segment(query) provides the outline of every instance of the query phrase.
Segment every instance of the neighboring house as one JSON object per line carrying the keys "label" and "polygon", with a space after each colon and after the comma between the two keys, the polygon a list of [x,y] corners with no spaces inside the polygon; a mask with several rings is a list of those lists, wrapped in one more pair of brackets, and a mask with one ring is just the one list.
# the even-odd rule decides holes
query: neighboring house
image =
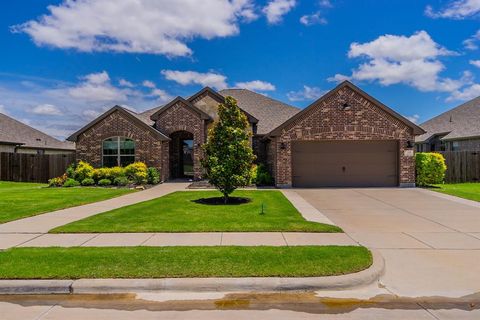
{"label": "neighboring house", "polygon": [[455,108],[441,114],[419,125],[427,132],[415,138],[417,152],[443,151],[480,151],[480,96]]}
{"label": "neighboring house", "polygon": [[70,154],[75,152],[75,147],[74,143],[67,141],[61,141],[10,117],[4,114],[0,113],[0,152],[20,153],[39,154]]}
{"label": "neighboring house", "polygon": [[139,114],[118,106],[112,108],[72,135],[67,139],[76,142],[78,160],[85,160],[96,166],[125,165],[134,161],[142,161],[159,169],[163,180],[192,176],[196,180],[201,179],[203,172],[200,161],[202,153],[201,146],[206,142],[208,129],[218,117],[217,108],[227,95],[235,98],[248,119],[253,137],[252,145],[259,162],[265,163],[274,176],[277,187],[358,186],[413,186],[415,182],[413,145],[415,136],[424,133],[422,129],[364,92],[349,82],[345,81],[303,110],[288,105],[257,93],[242,89],[228,89],[217,92],[209,88],[205,88],[187,99],[179,97],[165,105]]}

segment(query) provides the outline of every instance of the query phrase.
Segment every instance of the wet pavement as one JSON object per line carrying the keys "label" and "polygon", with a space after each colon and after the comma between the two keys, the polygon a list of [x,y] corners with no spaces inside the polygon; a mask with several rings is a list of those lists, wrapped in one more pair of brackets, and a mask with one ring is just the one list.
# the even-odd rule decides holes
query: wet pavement
{"label": "wet pavement", "polygon": [[15,319],[37,320],[56,319],[190,319],[223,319],[227,317],[233,319],[273,319],[318,319],[321,314],[323,319],[480,319],[480,293],[458,298],[427,297],[407,298],[384,294],[365,299],[336,298],[322,297],[321,293],[309,292],[267,293],[180,293],[170,292],[168,293],[123,294],[109,295],[48,295],[0,296],[0,318],[4,320]]}

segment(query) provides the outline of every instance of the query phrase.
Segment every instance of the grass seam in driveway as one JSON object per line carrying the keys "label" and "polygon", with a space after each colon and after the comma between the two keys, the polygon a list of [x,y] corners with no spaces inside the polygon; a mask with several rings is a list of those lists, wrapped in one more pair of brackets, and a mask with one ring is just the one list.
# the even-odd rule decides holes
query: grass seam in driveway
{"label": "grass seam in driveway", "polygon": [[0,253],[0,279],[66,279],[95,278],[181,278],[204,277],[314,277],[340,275],[362,271],[371,266],[373,260],[370,251],[364,247],[354,246],[304,246],[282,247],[263,246],[253,247],[229,246],[213,246],[211,247],[111,247],[35,248],[12,248]]}
{"label": "grass seam in driveway", "polygon": [[101,201],[124,195],[135,191],[136,190],[92,187],[64,188],[49,188],[46,184],[30,183],[24,183],[0,181],[0,223],[4,223],[46,213]]}
{"label": "grass seam in driveway", "polygon": [[207,205],[194,202],[200,198],[216,197],[221,194],[217,191],[178,191],[158,198],[109,211],[58,227],[49,232],[54,233],[133,233],[156,232],[343,232],[339,227],[305,220],[301,214],[279,190],[239,190],[234,192],[232,196],[252,198],[252,202],[236,205]]}

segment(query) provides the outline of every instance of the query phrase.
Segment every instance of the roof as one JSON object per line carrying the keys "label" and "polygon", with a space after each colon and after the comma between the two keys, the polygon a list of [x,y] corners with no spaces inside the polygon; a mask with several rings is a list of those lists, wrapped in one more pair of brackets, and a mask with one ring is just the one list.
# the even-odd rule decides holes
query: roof
{"label": "roof", "polygon": [[346,80],[341,83],[305,108],[293,116],[277,127],[268,134],[270,136],[275,136],[280,134],[282,129],[286,126],[300,117],[305,113],[327,99],[332,95],[343,88],[347,87],[359,94],[387,113],[400,121],[409,127],[412,128],[415,135],[419,135],[425,133],[423,129],[393,110],[371,96],[349,81]]}
{"label": "roof", "polygon": [[300,111],[300,109],[271,98],[246,89],[225,89],[218,92],[225,97],[230,96],[237,100],[237,103],[240,108],[254,117],[258,119],[257,130],[257,134],[263,135],[268,133]]}
{"label": "roof", "polygon": [[207,120],[212,120],[210,116],[198,108],[193,105],[190,101],[186,100],[181,97],[178,96],[166,105],[161,108],[158,108],[156,112],[153,113],[150,117],[151,120],[157,120],[159,116],[160,115],[167,110],[173,106],[178,102],[181,102],[189,107],[201,117],[202,119]]}
{"label": "roof", "polygon": [[120,112],[128,118],[132,120],[139,125],[143,127],[157,135],[161,140],[170,140],[170,138],[154,128],[150,123],[154,122],[146,118],[145,114],[139,114],[127,109],[120,106],[116,105],[77,131],[67,138],[67,140],[72,141],[76,141],[79,135],[93,126],[111,114],[115,112]]}
{"label": "roof", "polygon": [[49,149],[71,150],[75,150],[75,147],[73,143],[59,140],[27,125],[4,114],[0,113],[0,142],[4,144],[9,144],[22,145],[22,147]]}
{"label": "roof", "polygon": [[424,142],[436,135],[442,134],[442,135],[446,134],[441,140],[447,140],[460,139],[472,137],[480,137],[480,96],[459,106],[441,114],[421,124],[422,128],[426,129],[426,133],[416,138],[416,142]]}

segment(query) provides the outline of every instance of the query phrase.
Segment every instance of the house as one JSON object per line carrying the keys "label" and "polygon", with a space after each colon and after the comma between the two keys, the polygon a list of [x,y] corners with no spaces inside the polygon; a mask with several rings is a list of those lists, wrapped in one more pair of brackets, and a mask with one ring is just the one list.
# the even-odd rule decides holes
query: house
{"label": "house", "polygon": [[76,142],[77,159],[87,161],[96,166],[125,165],[134,161],[142,161],[159,169],[163,180],[179,178],[191,175],[196,180],[201,179],[203,173],[200,160],[202,154],[201,145],[206,142],[208,129],[217,118],[217,107],[227,95],[235,98],[248,119],[253,137],[252,146],[259,162],[265,163],[273,175],[277,187],[366,186],[415,186],[414,149],[414,136],[425,133],[422,129],[347,81],[345,81],[303,110],[288,105],[257,93],[243,89],[228,89],[217,92],[210,88],[205,88],[188,98],[177,97],[167,104],[141,113],[136,113],[119,106],[115,106],[70,136],[68,140]]}
{"label": "house", "polygon": [[439,151],[480,151],[480,97],[476,98],[437,116],[419,125],[427,132],[424,134],[416,137],[416,150],[420,152]]}
{"label": "house", "polygon": [[61,141],[10,117],[4,114],[0,113],[0,152],[37,154],[70,154],[75,152],[75,147],[74,143],[66,141]]}

